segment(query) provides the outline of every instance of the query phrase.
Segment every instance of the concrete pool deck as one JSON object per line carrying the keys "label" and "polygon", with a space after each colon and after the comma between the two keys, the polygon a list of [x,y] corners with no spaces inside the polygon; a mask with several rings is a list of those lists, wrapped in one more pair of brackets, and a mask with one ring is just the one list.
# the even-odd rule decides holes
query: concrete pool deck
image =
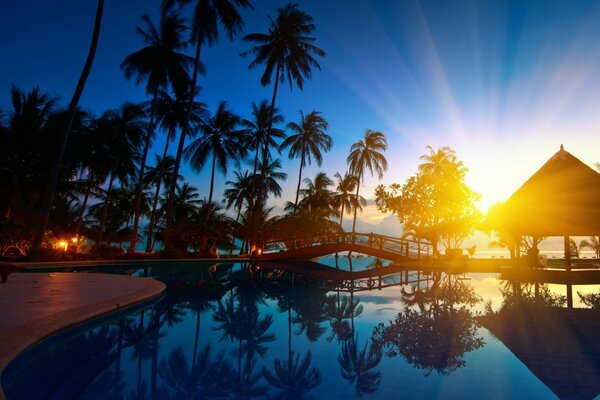
{"label": "concrete pool deck", "polygon": [[[0,376],[5,367],[22,352],[35,343],[59,331],[87,320],[146,301],[162,293],[166,286],[161,282],[150,279],[119,275],[76,273],[15,273],[10,275],[7,283],[0,284]],[[0,400],[5,398],[0,385]]]}

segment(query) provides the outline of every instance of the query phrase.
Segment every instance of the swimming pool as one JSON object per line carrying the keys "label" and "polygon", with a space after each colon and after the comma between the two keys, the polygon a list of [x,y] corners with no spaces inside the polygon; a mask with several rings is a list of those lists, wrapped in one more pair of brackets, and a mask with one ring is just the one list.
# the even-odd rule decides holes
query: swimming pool
{"label": "swimming pool", "polygon": [[[566,293],[561,285],[537,285],[499,280],[499,274],[427,274],[415,271],[351,280],[330,280],[296,272],[285,272],[273,265],[253,266],[242,263],[112,267],[111,272],[153,277],[167,283],[167,291],[161,300],[120,314],[96,320],[42,342],[15,360],[3,373],[3,386],[8,399],[26,399],[267,398],[514,398],[543,399],[560,397],[591,398],[600,393],[600,353],[596,338],[600,337],[599,311],[585,308],[575,293],[575,309],[566,309]],[[355,261],[355,270],[374,268],[374,260]],[[598,292],[597,286],[574,287],[573,291]]]}

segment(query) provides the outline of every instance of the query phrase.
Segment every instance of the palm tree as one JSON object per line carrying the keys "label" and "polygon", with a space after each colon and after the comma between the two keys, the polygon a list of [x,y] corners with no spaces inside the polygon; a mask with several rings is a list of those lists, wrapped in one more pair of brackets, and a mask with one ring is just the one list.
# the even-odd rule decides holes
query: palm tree
{"label": "palm tree", "polygon": [[[358,177],[358,182],[356,192],[356,197],[359,198],[359,194],[360,184],[363,180],[363,176],[366,168],[371,172],[371,176],[375,172],[380,180],[383,176],[383,172],[387,170],[387,161],[383,153],[388,147],[386,138],[383,133],[371,130],[367,130],[364,136],[364,140],[362,139],[352,145],[350,151],[347,161],[349,165],[349,172]],[[352,228],[352,232],[355,233],[355,228],[357,213],[357,208],[355,208]]]}
{"label": "palm tree", "polygon": [[312,215],[323,218],[327,218],[336,213],[332,200],[332,193],[328,188],[333,185],[333,181],[323,172],[319,172],[315,177],[314,181],[309,178],[305,178],[304,181],[306,188],[301,190],[302,198],[298,206],[298,207],[309,211]]}
{"label": "palm tree", "polygon": [[252,103],[252,120],[243,119],[242,125],[246,127],[248,131],[248,150],[255,150],[253,175],[256,175],[259,162],[259,152],[261,149],[267,154],[267,158],[270,159],[270,148],[275,146],[279,151],[279,147],[275,139],[282,139],[286,137],[285,131],[281,129],[275,128],[273,126],[284,122],[284,117],[278,113],[278,109],[274,109],[274,113],[272,120],[271,134],[267,137],[267,132],[270,119],[270,109],[267,100],[263,100],[257,107],[256,103]]}
{"label": "palm tree", "polygon": [[[253,47],[240,55],[244,57],[251,55],[254,57],[248,68],[252,69],[261,64],[265,64],[265,69],[261,78],[261,84],[266,87],[273,78],[274,84],[270,107],[270,114],[266,132],[266,142],[270,142],[275,113],[275,106],[279,83],[287,80],[291,89],[294,81],[302,91],[305,78],[311,78],[313,66],[320,70],[320,66],[315,57],[325,57],[325,52],[313,43],[317,40],[310,35],[316,30],[311,16],[298,9],[297,4],[290,3],[286,6],[277,8],[277,15],[274,19],[270,17],[270,25],[268,33],[254,33],[244,36],[243,41],[254,43]],[[263,170],[257,183],[258,193],[257,198],[262,199],[262,182],[266,178]],[[263,151],[263,166],[268,158],[268,146]],[[262,203],[256,207],[257,211],[262,207]]]}
{"label": "palm tree", "polygon": [[266,367],[263,367],[263,375],[269,384],[280,391],[278,398],[283,399],[307,399],[311,398],[310,391],[320,385],[321,381],[321,376],[318,369],[310,366],[312,359],[311,351],[307,352],[301,362],[300,359],[300,354],[290,351],[288,362],[279,359],[275,359],[274,364],[274,373],[270,372]]}
{"label": "palm tree", "polygon": [[[140,208],[146,159],[154,132],[156,106],[159,90],[164,89],[171,83],[176,89],[189,82],[188,67],[194,59],[180,52],[187,46],[187,42],[181,38],[186,29],[184,22],[177,13],[162,13],[160,23],[160,31],[156,28],[148,16],[144,15],[143,19],[146,25],[146,30],[139,27],[135,30],[146,43],[145,47],[127,56],[121,65],[127,79],[135,75],[138,84],[146,79],[146,92],[152,96],[150,111],[150,118],[143,151],[141,156],[134,209],[134,221],[132,237],[129,252],[134,253],[136,244],[139,226]],[[179,175],[176,170],[174,176]]]}
{"label": "palm tree", "polygon": [[13,86],[11,90],[11,101],[12,105],[0,148],[0,182],[2,186],[0,193],[0,208],[3,217],[9,218],[15,201],[22,195],[38,186],[43,185],[47,170],[41,171],[40,162],[44,150],[40,145],[43,141],[46,124],[51,115],[55,102],[48,94],[43,92],[37,87],[27,94]]}
{"label": "palm tree", "polygon": [[332,138],[324,132],[328,129],[328,122],[322,117],[320,112],[314,111],[306,115],[301,111],[301,116],[300,123],[291,122],[286,126],[295,133],[286,138],[281,145],[281,148],[290,147],[289,154],[289,159],[300,157],[300,165],[298,183],[294,205],[297,208],[299,198],[303,167],[307,164],[311,163],[313,157],[319,166],[322,164],[322,151],[326,152],[330,150],[333,144]]}
{"label": "palm tree", "polygon": [[79,100],[82,94],[94,60],[101,26],[103,11],[104,0],[98,0],[91,43],[86,61],[69,106],[66,119],[66,123],[57,143],[56,152],[51,169],[48,184],[48,189],[46,194],[39,225],[34,243],[34,249],[40,245],[48,223],[53,199],[65,150],[74,119],[77,111]]}
{"label": "palm tree", "polygon": [[[243,21],[238,11],[238,7],[243,8],[252,7],[248,0],[196,0],[192,20],[191,36],[190,41],[196,46],[191,83],[192,89],[197,86],[198,73],[204,73],[204,68],[200,60],[202,44],[206,44],[210,47],[219,40],[219,22],[231,40],[243,28]],[[174,174],[178,175],[185,144],[185,139],[188,134],[188,122],[191,117],[193,107],[194,95],[189,95],[187,113],[183,124],[185,128],[181,132],[175,160],[175,167]],[[171,248],[170,238],[172,227],[173,200],[175,195],[176,181],[171,181],[167,202],[165,244],[166,249]],[[176,3],[183,5],[188,4],[194,0],[163,0],[163,11],[170,9]]]}
{"label": "palm tree", "polygon": [[[149,166],[144,178],[146,185],[151,186],[155,186],[155,191],[152,208],[150,215],[150,220],[148,226],[146,252],[152,252],[153,244],[153,231],[156,213],[160,197],[160,191],[163,184],[167,185],[171,180],[174,167],[174,158],[171,156],[165,156],[164,154],[162,159],[157,155],[155,155],[155,166]],[[183,178],[181,175],[179,178]]]}
{"label": "palm tree", "polygon": [[245,130],[236,129],[240,123],[240,118],[231,111],[227,109],[227,103],[222,101],[213,117],[200,126],[202,136],[191,143],[185,150],[186,158],[190,160],[191,166],[198,171],[202,169],[210,153],[212,153],[211,178],[208,203],[212,203],[215,171],[217,167],[225,174],[227,171],[227,164],[229,160],[239,161],[242,157],[245,150],[242,146],[240,140]]}
{"label": "palm tree", "polygon": [[248,204],[251,196],[253,175],[252,177],[247,170],[243,174],[239,171],[234,172],[236,179],[233,181],[227,181],[224,183],[230,187],[224,191],[223,201],[226,205],[226,209],[228,210],[233,207],[237,210],[236,222],[238,222],[245,203]]}
{"label": "palm tree", "polygon": [[596,253],[596,258],[600,260],[600,245],[598,239],[598,238],[599,237],[591,236],[589,241],[584,239],[580,242],[579,246],[580,250],[582,250],[588,248]]}
{"label": "palm tree", "polygon": [[420,156],[420,158],[423,162],[418,168],[420,173],[434,177],[448,177],[449,173],[453,177],[457,177],[462,178],[467,171],[463,165],[462,161],[457,161],[456,155],[454,150],[447,146],[443,146],[436,151],[429,144],[426,148],[430,154]]}
{"label": "palm tree", "polygon": [[270,84],[275,70],[274,84],[269,121],[266,136],[270,137],[275,114],[275,104],[279,82],[283,82],[287,79],[291,90],[293,82],[302,90],[305,78],[310,78],[312,74],[311,68],[315,67],[320,70],[320,66],[315,57],[322,57],[326,55],[324,51],[313,44],[317,39],[310,36],[316,28],[312,17],[298,9],[298,4],[291,3],[277,9],[277,15],[275,19],[269,17],[271,23],[268,33],[254,33],[244,36],[243,41],[257,44],[241,55],[245,57],[249,55],[255,56],[249,66],[250,70],[261,64],[265,64],[265,69],[260,82],[264,86]]}
{"label": "palm tree", "polygon": [[356,209],[362,210],[362,206],[366,206],[366,200],[361,196],[357,197],[352,193],[358,185],[359,183],[358,177],[355,176],[346,172],[343,178],[338,171],[334,176],[337,180],[338,183],[336,189],[336,193],[334,193],[332,199],[335,205],[340,208],[340,220],[339,224],[342,229],[343,217],[345,212],[349,213]]}
{"label": "palm tree", "polygon": [[97,239],[98,243],[102,241],[103,233],[106,223],[109,209],[111,205],[111,194],[115,178],[124,185],[136,171],[134,161],[138,156],[138,151],[145,135],[144,118],[144,113],[139,106],[131,104],[125,104],[120,109],[110,110],[104,113],[99,119],[96,127],[105,147],[102,152],[106,157],[109,180],[105,201],[106,205],[103,209]]}
{"label": "palm tree", "polygon": [[[167,141],[166,139],[162,159],[166,160],[169,143],[175,139],[177,129],[184,130],[184,124],[187,116],[188,98],[189,87],[182,86],[181,88],[174,87],[174,97],[164,90],[160,90],[156,104],[156,116],[157,122],[164,131],[167,131]],[[187,122],[192,126],[196,126],[201,122],[207,113],[205,104],[200,102],[192,102],[192,112],[190,117]],[[164,180],[164,187],[168,189],[173,177],[175,163],[175,159],[171,157],[172,161],[172,170],[166,179],[162,179],[165,171],[159,168],[157,180],[153,180],[156,184],[156,193],[159,194],[161,186]],[[148,228],[146,252],[151,252],[153,242],[152,238],[155,221],[156,206],[158,197],[155,197],[155,205],[151,214]],[[161,163],[160,166],[164,168],[167,164]]]}

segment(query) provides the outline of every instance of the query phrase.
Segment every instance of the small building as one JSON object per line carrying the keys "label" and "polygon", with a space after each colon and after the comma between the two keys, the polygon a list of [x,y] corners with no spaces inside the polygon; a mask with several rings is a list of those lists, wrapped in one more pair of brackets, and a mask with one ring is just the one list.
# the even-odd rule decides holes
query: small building
{"label": "small building", "polygon": [[569,236],[593,236],[600,235],[600,174],[568,152],[561,145],[560,150],[555,154],[513,194],[503,206],[502,228],[515,237],[530,236],[535,238],[557,236],[564,237],[566,268],[570,270],[570,253]]}

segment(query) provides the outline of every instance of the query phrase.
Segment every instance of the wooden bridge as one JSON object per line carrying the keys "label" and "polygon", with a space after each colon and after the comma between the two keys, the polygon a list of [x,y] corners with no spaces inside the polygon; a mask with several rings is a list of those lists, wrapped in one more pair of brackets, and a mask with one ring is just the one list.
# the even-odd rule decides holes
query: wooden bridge
{"label": "wooden bridge", "polygon": [[369,291],[375,289],[381,289],[394,286],[415,285],[419,287],[423,284],[429,284],[433,277],[433,272],[428,273],[418,270],[409,270],[405,266],[394,264],[387,266],[374,268],[358,271],[347,271],[313,262],[305,262],[285,264],[274,262],[256,262],[257,271],[284,271],[290,278],[308,276],[317,280],[316,285],[329,288],[333,287],[342,292],[352,292]]}
{"label": "wooden bridge", "polygon": [[306,260],[330,254],[349,251],[398,262],[416,260],[433,254],[430,243],[425,241],[404,239],[370,233],[343,233],[305,237],[297,237],[281,240],[265,242],[263,253],[259,255],[255,259],[266,261],[293,261]]}

